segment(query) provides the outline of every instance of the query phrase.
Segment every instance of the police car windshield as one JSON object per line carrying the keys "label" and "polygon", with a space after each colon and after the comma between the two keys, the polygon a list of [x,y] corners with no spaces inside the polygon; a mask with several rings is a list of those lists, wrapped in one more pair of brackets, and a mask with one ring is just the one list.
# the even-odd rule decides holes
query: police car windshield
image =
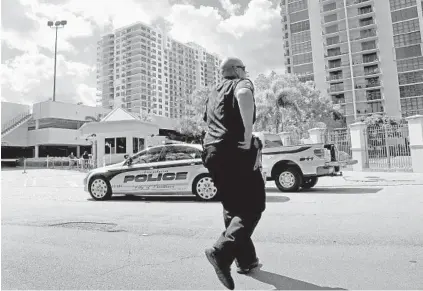
{"label": "police car windshield", "polygon": [[136,154],[131,157],[132,161],[133,164],[140,163],[147,163],[154,162],[158,161],[161,155],[164,148],[164,146],[158,146],[156,147],[148,148]]}

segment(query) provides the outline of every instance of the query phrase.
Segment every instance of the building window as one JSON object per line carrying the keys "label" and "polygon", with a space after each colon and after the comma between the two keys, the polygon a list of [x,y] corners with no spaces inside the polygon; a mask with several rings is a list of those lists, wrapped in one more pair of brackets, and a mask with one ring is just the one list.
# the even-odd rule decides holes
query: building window
{"label": "building window", "polygon": [[291,14],[290,17],[290,22],[293,23],[301,21],[303,21],[309,18],[308,10],[304,10],[299,12]]}
{"label": "building window", "polygon": [[409,7],[411,6],[415,6],[416,4],[416,0],[390,0],[390,4],[391,10],[397,10],[403,8]]}
{"label": "building window", "polygon": [[423,96],[423,84],[417,84],[413,85],[405,86],[400,87],[400,98],[412,97],[417,96]]}
{"label": "building window", "polygon": [[400,22],[393,24],[393,34],[396,35],[412,32],[420,30],[419,21],[418,19],[414,19],[409,21]]}
{"label": "building window", "polygon": [[392,18],[392,22],[394,23],[402,21],[411,19],[419,17],[418,16],[417,7],[412,7],[408,8],[396,11],[391,13]]}
{"label": "building window", "polygon": [[120,137],[118,138],[106,138],[105,141],[105,153],[108,154],[115,154],[115,153],[119,154],[126,153],[126,138],[124,137]]}
{"label": "building window", "polygon": [[400,47],[409,46],[409,45],[421,43],[421,35],[420,31],[416,31],[418,32],[413,32],[411,33],[398,35],[394,36],[394,46],[396,47]]}
{"label": "building window", "polygon": [[292,24],[291,25],[290,27],[291,33],[296,33],[301,32],[306,30],[310,30],[310,25],[309,20],[305,21],[304,21]]}
{"label": "building window", "polygon": [[308,8],[307,2],[309,2],[306,0],[302,0],[298,1],[291,3],[288,4],[288,11],[290,14],[297,11],[304,10]]}
{"label": "building window", "polygon": [[145,142],[144,138],[135,138],[134,136],[133,141],[133,153],[138,153],[140,151],[144,150],[145,146]]}
{"label": "building window", "polygon": [[423,71],[415,71],[417,72],[412,72],[400,74],[399,75],[398,80],[399,78],[399,84],[402,85],[408,84],[423,83]]}
{"label": "building window", "polygon": [[403,72],[412,71],[416,70],[423,69],[423,57],[417,57],[419,58],[415,58],[403,60],[398,60],[397,62],[397,66],[398,72]]}
{"label": "building window", "polygon": [[403,113],[405,113],[406,116],[411,115],[418,114],[420,113],[421,114],[423,107],[423,97],[419,97],[417,98],[409,98],[403,99],[399,102],[401,102],[401,109]]}
{"label": "building window", "polygon": [[308,63],[310,63],[314,60],[312,58],[312,54],[311,52],[309,53],[298,55],[294,55],[293,58],[293,64],[296,65]]}
{"label": "building window", "polygon": [[418,56],[422,56],[421,48],[420,44],[418,45],[408,46],[406,47],[396,48],[396,58],[399,59],[403,59],[410,58]]}

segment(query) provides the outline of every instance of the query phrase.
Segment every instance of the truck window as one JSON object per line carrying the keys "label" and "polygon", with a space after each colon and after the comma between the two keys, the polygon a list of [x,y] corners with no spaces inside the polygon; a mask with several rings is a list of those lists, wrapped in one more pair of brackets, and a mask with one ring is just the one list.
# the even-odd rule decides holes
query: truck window
{"label": "truck window", "polygon": [[279,135],[275,134],[264,134],[264,138],[265,142],[264,147],[266,148],[279,147],[283,146],[283,145],[282,141]]}

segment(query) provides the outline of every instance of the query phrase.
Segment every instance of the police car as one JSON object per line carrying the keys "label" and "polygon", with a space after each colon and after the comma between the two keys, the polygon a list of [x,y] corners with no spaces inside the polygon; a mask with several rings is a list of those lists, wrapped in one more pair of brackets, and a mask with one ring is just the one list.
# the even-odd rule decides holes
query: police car
{"label": "police car", "polygon": [[96,200],[105,200],[110,199],[113,194],[148,195],[168,195],[189,193],[195,195],[201,200],[207,201],[212,200],[216,197],[216,189],[207,169],[203,166],[201,158],[202,150],[201,145],[195,144],[164,144],[146,149],[132,156],[127,156],[125,160],[119,163],[95,169],[89,172],[87,176],[84,180],[84,189]]}

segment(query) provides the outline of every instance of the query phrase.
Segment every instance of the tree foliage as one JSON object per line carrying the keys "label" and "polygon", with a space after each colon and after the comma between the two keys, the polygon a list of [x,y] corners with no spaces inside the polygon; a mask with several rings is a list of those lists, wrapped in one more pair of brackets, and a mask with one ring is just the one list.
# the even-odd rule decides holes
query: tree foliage
{"label": "tree foliage", "polygon": [[208,97],[212,91],[212,87],[203,87],[195,90],[187,99],[185,103],[185,113],[183,117],[179,120],[176,126],[176,130],[180,132],[190,138],[197,138],[201,136],[203,132],[206,128],[206,125],[203,119],[206,101]]}
{"label": "tree foliage", "polygon": [[402,118],[398,118],[390,117],[379,114],[372,114],[368,116],[363,116],[357,119],[356,121],[360,122],[364,122],[367,126],[389,125],[397,125],[401,124],[404,120]]}
{"label": "tree foliage", "polygon": [[[254,130],[259,131],[279,132],[284,131],[294,132],[301,134],[314,127],[321,127],[334,128],[345,127],[344,119],[339,111],[339,107],[333,104],[329,97],[319,92],[315,87],[314,82],[302,82],[294,75],[287,74],[283,75],[272,72],[268,75],[261,74],[254,80],[255,92],[255,98],[257,109],[256,113],[257,117]],[[180,119],[176,126],[176,130],[188,136],[199,137],[206,128],[203,119],[206,100],[211,93],[213,88],[209,87],[196,89],[186,101],[184,117]],[[334,120],[335,116],[339,120]]]}
{"label": "tree foliage", "polygon": [[340,108],[332,103],[328,96],[322,94],[315,88],[314,81],[302,82],[294,75],[287,74],[281,75],[272,72],[267,76],[263,75],[259,75],[254,81],[256,91],[257,117],[257,121],[255,127],[255,131],[268,131],[277,133],[283,131],[295,132],[301,134],[314,127],[319,127],[336,128],[345,126],[342,116],[339,111]]}

